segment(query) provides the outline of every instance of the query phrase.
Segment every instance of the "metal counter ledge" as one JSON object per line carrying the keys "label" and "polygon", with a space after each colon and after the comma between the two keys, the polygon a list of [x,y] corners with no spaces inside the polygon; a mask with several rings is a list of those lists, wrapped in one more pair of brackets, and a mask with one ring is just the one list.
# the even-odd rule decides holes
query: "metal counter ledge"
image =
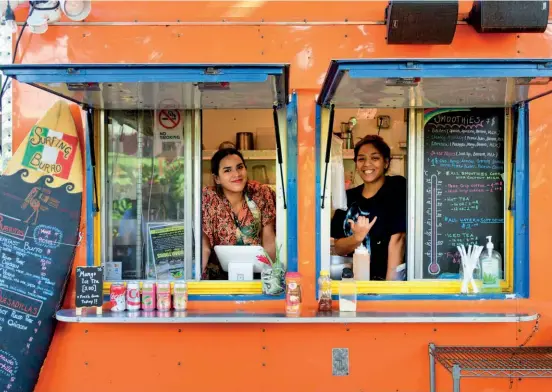
{"label": "metal counter ledge", "polygon": [[351,313],[334,311],[330,313],[318,313],[314,311],[304,311],[301,316],[288,316],[284,313],[272,313],[237,311],[233,312],[180,311],[158,312],[130,311],[118,312],[104,311],[103,314],[97,315],[94,309],[84,309],[81,315],[77,316],[75,309],[62,309],[55,314],[58,321],[72,323],[134,323],[138,324],[167,323],[188,323],[192,324],[205,323],[237,323],[242,324],[253,323],[276,324],[349,324],[358,323],[362,324],[379,323],[500,323],[529,322],[537,319],[538,314],[520,313],[443,313],[421,312],[361,312]]}

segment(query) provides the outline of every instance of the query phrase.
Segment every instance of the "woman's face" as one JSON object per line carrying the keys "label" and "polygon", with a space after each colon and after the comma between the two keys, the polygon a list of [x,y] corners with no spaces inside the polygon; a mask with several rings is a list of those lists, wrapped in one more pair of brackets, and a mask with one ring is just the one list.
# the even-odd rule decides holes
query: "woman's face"
{"label": "woman's face", "polygon": [[356,167],[363,182],[368,183],[375,182],[384,176],[385,171],[388,167],[388,163],[377,149],[371,144],[366,144],[361,147],[357,156]]}
{"label": "woman's face", "polygon": [[215,176],[215,183],[221,185],[226,191],[241,193],[245,187],[247,180],[247,170],[244,163],[238,155],[230,155],[223,158],[220,163],[218,176]]}

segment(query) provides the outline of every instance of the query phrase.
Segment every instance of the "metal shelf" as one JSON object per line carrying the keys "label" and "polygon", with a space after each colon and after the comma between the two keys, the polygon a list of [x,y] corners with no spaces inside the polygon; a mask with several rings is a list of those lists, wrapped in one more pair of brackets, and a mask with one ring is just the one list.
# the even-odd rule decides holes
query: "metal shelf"
{"label": "metal shelf", "polygon": [[[276,150],[240,150],[245,160],[276,160]],[[217,150],[202,150],[202,160],[206,161],[210,161],[212,157]]]}
{"label": "metal shelf", "polygon": [[[518,346],[512,347],[476,346],[437,346],[431,342],[429,346],[430,368],[430,392],[436,392],[436,373],[435,366],[438,361],[453,377],[453,392],[460,392],[460,382],[462,378],[552,378],[552,347],[532,347]],[[533,329],[534,333],[538,328],[538,317]]]}
{"label": "metal shelf", "polygon": [[520,377],[531,378],[552,377],[552,347],[456,347],[434,347],[433,352],[436,361],[442,364],[449,372],[453,372],[454,365],[458,365],[460,369],[460,373],[461,377]]}
{"label": "metal shelf", "polygon": [[341,312],[335,311],[327,313],[306,310],[299,316],[288,316],[284,313],[272,312],[249,312],[239,311],[217,312],[201,311],[197,310],[161,312],[157,311],[149,312],[144,311],[128,312],[112,312],[108,310],[99,315],[91,308],[86,308],[81,315],[76,315],[75,309],[61,309],[56,314],[57,320],[62,322],[77,323],[247,323],[284,324],[288,323],[299,324],[351,324],[355,323],[366,324],[399,323],[424,323],[428,324],[445,323],[514,323],[535,320],[537,315],[523,313],[519,314],[491,313],[444,313],[402,312]]}

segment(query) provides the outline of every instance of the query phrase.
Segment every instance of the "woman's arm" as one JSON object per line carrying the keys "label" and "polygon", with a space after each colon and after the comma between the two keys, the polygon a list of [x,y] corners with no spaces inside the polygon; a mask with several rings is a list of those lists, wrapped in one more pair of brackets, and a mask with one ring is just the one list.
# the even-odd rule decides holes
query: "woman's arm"
{"label": "woman's arm", "polygon": [[263,227],[262,232],[262,245],[265,250],[268,254],[274,263],[276,256],[276,236],[273,224],[270,224]]}
{"label": "woman's arm", "polygon": [[336,239],[334,243],[334,249],[337,255],[344,256],[348,255],[356,249],[364,240],[375,223],[378,217],[376,217],[371,221],[366,217],[360,216],[356,223],[351,220],[349,220],[353,234],[348,237]]}
{"label": "woman's arm", "polygon": [[337,255],[342,256],[346,256],[352,252],[361,244],[363,240],[358,241],[353,234],[352,236],[338,239],[335,239],[334,246],[334,250]]}
{"label": "woman's arm", "polygon": [[210,242],[206,234],[204,232],[202,235],[202,271],[204,271],[208,263],[211,252],[211,247]]}
{"label": "woman's arm", "polygon": [[390,241],[388,247],[388,267],[386,276],[386,280],[396,280],[396,268],[404,262],[404,256],[406,237],[406,233],[396,233],[391,236]]}

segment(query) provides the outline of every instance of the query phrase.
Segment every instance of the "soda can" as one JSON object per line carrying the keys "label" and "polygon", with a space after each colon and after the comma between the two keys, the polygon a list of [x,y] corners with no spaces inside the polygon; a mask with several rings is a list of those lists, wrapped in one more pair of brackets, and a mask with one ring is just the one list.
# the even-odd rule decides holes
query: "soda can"
{"label": "soda can", "polygon": [[125,311],[126,307],[126,288],[124,283],[112,283],[110,289],[110,303],[111,311],[118,312]]}
{"label": "soda can", "polygon": [[169,311],[171,308],[171,300],[170,283],[167,282],[157,283],[157,309],[160,311]]}
{"label": "soda can", "polygon": [[142,286],[142,309],[146,311],[154,311],[156,307],[156,284],[153,282],[144,282]]}
{"label": "soda can", "polygon": [[188,295],[187,288],[187,282],[176,282],[174,285],[174,296],[173,303],[174,309],[179,311],[187,309]]}
{"label": "soda can", "polygon": [[127,310],[131,311],[135,311],[140,310],[140,288],[138,282],[130,282],[127,284],[126,295],[126,302]]}

